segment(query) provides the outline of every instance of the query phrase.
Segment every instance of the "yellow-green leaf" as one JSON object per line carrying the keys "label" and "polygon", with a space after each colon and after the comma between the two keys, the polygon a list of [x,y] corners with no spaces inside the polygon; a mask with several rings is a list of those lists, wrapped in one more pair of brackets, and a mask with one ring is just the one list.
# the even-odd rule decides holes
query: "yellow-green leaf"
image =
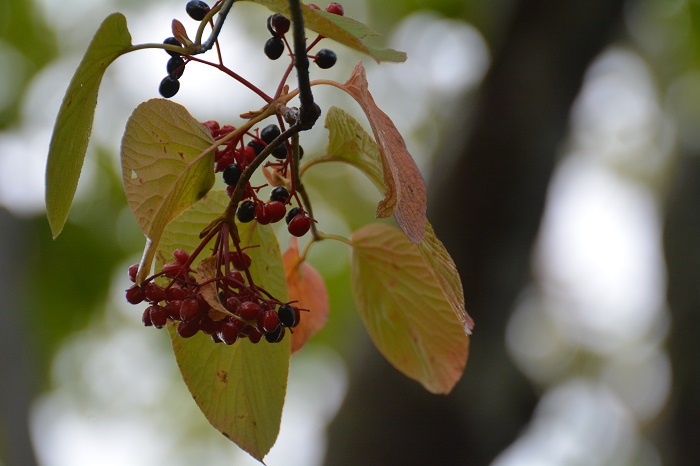
{"label": "yellow-green leaf", "polygon": [[[470,328],[464,305],[463,293],[454,265],[431,228],[426,229],[422,247],[412,242],[398,229],[384,224],[370,224],[352,234],[352,269],[353,293],[362,319],[374,344],[393,366],[409,377],[416,380],[432,393],[448,394],[462,375],[468,357]],[[425,259],[430,253],[436,256]]]}
{"label": "yellow-green leaf", "polygon": [[99,87],[106,68],[118,57],[127,51],[131,45],[131,37],[128,30],[125,17],[118,12],[106,18],[96,33],[70,83],[59,110],[50,144],[46,173],[46,189],[45,196],[48,221],[54,238],[60,234],[67,219],[76,190],[91,132]]}
{"label": "yellow-green leaf", "polygon": [[152,244],[146,251],[139,272],[139,281],[148,274],[154,252],[164,228],[173,219],[204,196],[214,184],[214,141],[206,127],[189,114],[184,107],[164,99],[153,99],[138,105],[129,119],[122,142],[122,179],[127,199],[139,225]]}
{"label": "yellow-green leaf", "polygon": [[311,159],[305,163],[316,163],[321,160],[342,162],[347,163],[356,167],[369,178],[382,194],[387,190],[384,180],[381,155],[377,145],[372,136],[366,132],[362,126],[348,112],[333,106],[328,110],[324,126],[329,130],[329,139],[325,155],[317,159]]}
{"label": "yellow-green leaf", "polygon": [[[233,345],[216,344],[206,335],[200,333],[189,339],[178,337],[173,325],[169,325],[169,330],[176,359],[184,380],[195,401],[209,422],[224,435],[260,461],[268,453],[278,436],[288,376],[291,339],[286,337],[280,344],[269,344],[264,340],[254,345],[247,339],[241,339]],[[245,250],[252,258],[251,271],[255,283],[282,301],[286,301],[286,283],[280,250],[272,228],[252,222],[241,226],[239,230],[243,246],[259,245]],[[225,193],[216,191],[209,194],[168,225],[162,237],[158,251],[158,264],[172,261],[172,251],[178,247],[191,252],[200,242],[198,234],[208,223],[225,209],[229,199]],[[194,264],[195,268],[204,257],[200,257]]]}
{"label": "yellow-green leaf", "polygon": [[[379,62],[402,62],[406,60],[406,53],[390,49],[382,49],[370,46],[364,43],[365,37],[378,35],[375,31],[363,24],[347,16],[341,16],[310,8],[302,4],[302,9],[305,27],[337,42],[369,55]],[[274,12],[278,12],[290,17],[288,0],[247,0],[263,5]]]}

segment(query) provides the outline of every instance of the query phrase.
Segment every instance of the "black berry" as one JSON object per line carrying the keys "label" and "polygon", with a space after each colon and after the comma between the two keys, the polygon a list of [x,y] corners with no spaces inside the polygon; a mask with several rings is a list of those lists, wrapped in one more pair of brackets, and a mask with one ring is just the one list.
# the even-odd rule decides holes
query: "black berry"
{"label": "black berry", "polygon": [[337,59],[336,53],[331,50],[327,49],[322,49],[318,51],[315,61],[315,63],[319,68],[326,69],[332,67],[336,63]]}
{"label": "black berry", "polygon": [[193,19],[197,21],[201,21],[206,15],[210,10],[208,4],[203,1],[195,0],[191,0],[186,5],[186,11],[189,16]]}
{"label": "black berry", "polygon": [[272,60],[276,60],[281,57],[284,51],[285,46],[283,41],[279,36],[274,36],[267,40],[264,47],[264,51],[267,57]]}
{"label": "black berry", "polygon": [[246,200],[239,205],[236,214],[236,216],[240,222],[245,223],[252,221],[255,217],[255,204],[250,200]]}
{"label": "black berry", "polygon": [[291,209],[287,212],[286,219],[286,223],[289,224],[293,218],[297,216],[300,212],[301,211],[299,207],[295,207]]}
{"label": "black berry", "polygon": [[288,304],[284,304],[279,307],[278,311],[278,315],[282,326],[287,327],[293,327],[296,323],[296,314],[293,307]]}
{"label": "black berry", "polygon": [[170,98],[174,96],[179,91],[180,85],[178,80],[170,76],[166,76],[161,82],[159,88],[159,93],[165,98]]}
{"label": "black berry", "polygon": [[290,20],[280,13],[276,13],[268,17],[267,22],[267,26],[270,33],[274,36],[281,36],[285,34],[289,31],[290,25]]}
{"label": "black berry", "polygon": [[283,186],[276,186],[272,191],[270,197],[271,201],[278,201],[283,203],[287,201],[290,195],[287,189]]}
{"label": "black berry", "polygon": [[269,144],[281,134],[280,128],[275,124],[270,124],[262,129],[260,133],[260,137],[265,143]]}
{"label": "black berry", "polygon": [[166,67],[168,75],[173,78],[178,79],[183,75],[185,66],[185,62],[180,56],[176,56],[170,58],[167,63]]}
{"label": "black berry", "polygon": [[270,343],[276,343],[281,342],[283,338],[285,333],[285,328],[281,325],[277,327],[277,329],[272,332],[266,333],[265,335],[265,339]]}
{"label": "black berry", "polygon": [[[163,41],[163,44],[169,45],[173,45],[178,47],[182,47],[182,44],[174,37],[169,37]],[[166,50],[167,53],[173,57],[181,56],[180,55],[180,53],[168,50]]]}
{"label": "black berry", "polygon": [[223,174],[223,179],[225,183],[229,186],[236,186],[241,176],[242,172],[238,164],[234,163],[234,164],[229,165],[224,169]]}
{"label": "black berry", "polygon": [[285,159],[287,155],[287,149],[285,144],[283,143],[275,148],[275,149],[272,153],[273,156],[278,159]]}
{"label": "black berry", "polygon": [[256,156],[260,154],[265,147],[265,144],[264,144],[257,140],[252,140],[246,145],[253,149]]}

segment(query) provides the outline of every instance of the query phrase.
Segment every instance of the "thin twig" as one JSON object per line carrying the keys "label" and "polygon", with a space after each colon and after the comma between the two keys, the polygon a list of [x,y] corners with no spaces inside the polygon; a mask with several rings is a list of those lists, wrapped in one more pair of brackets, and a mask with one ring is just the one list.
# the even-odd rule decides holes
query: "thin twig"
{"label": "thin twig", "polygon": [[320,107],[315,103],[311,89],[309,74],[309,61],[306,52],[306,40],[303,17],[300,0],[289,0],[291,19],[293,26],[295,67],[297,71],[297,77],[299,88],[300,110],[300,122],[302,130],[307,130],[312,128],[319,117],[321,113]]}

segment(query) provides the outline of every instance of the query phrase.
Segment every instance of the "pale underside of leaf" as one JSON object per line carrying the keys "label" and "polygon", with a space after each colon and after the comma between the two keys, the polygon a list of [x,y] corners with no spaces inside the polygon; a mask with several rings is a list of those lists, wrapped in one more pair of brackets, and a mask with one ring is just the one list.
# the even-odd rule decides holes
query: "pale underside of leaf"
{"label": "pale underside of leaf", "polygon": [[96,33],[70,83],[60,107],[50,144],[46,173],[46,191],[45,196],[48,221],[54,238],[60,234],[66,221],[75,194],[91,132],[99,87],[107,67],[131,46],[131,37],[128,30],[125,17],[116,12],[105,19]]}
{"label": "pale underside of leaf", "polygon": [[354,98],[365,112],[373,132],[381,157],[384,183],[386,187],[383,198],[378,205],[376,215],[382,218],[393,214],[401,228],[413,243],[419,243],[422,239],[425,231],[427,204],[426,188],[421,174],[407,149],[403,138],[391,120],[376,104],[369,90],[364,67],[360,62],[355,68],[351,76],[345,84],[338,86]]}
{"label": "pale underside of leaf", "polygon": [[151,242],[151,247],[146,249],[139,273],[139,281],[149,273],[151,260],[163,230],[169,222],[205,195],[214,184],[213,162],[215,144],[208,130],[181,106],[163,99],[153,99],[139,105],[134,111],[128,122],[122,142],[122,179],[128,202],[141,229]]}
{"label": "pale underside of leaf", "polygon": [[[305,27],[339,43],[369,55],[378,62],[402,62],[406,60],[406,53],[391,49],[382,49],[370,46],[364,43],[364,38],[378,35],[375,31],[363,24],[346,16],[341,16],[310,8],[302,3],[302,11],[304,18]],[[248,0],[262,5],[274,12],[278,12],[290,17],[288,0]]]}
{"label": "pale underside of leaf", "polygon": [[[209,337],[200,333],[189,339],[183,339],[176,334],[174,326],[170,324],[169,329],[175,355],[184,380],[195,401],[211,424],[240,447],[260,461],[269,451],[278,436],[287,382],[290,352],[290,338],[274,345],[263,341],[253,345],[248,339],[241,339],[233,345],[214,344]],[[251,272],[256,283],[282,301],[287,299],[285,277],[279,247],[272,228],[251,222],[240,227],[242,246],[260,246],[245,250],[252,258]],[[171,252],[178,247],[191,252],[199,243],[199,232],[226,209],[229,199],[224,192],[213,191],[169,224],[161,238],[158,254],[159,266],[171,260]],[[211,269],[211,260],[199,258],[193,266]]]}
{"label": "pale underside of leaf", "polygon": [[[454,283],[453,273],[438,260],[438,267],[426,260],[416,244],[410,242],[402,232],[395,228],[382,224],[371,224],[352,234],[352,265],[353,291],[360,314],[369,334],[376,346],[392,365],[409,377],[418,381],[430,392],[441,394],[449,393],[462,375],[466,364],[469,348],[469,328],[465,323],[465,309],[459,304],[462,291],[443,283]],[[428,239],[434,249],[439,249],[433,239]],[[438,277],[446,272],[450,276]]]}

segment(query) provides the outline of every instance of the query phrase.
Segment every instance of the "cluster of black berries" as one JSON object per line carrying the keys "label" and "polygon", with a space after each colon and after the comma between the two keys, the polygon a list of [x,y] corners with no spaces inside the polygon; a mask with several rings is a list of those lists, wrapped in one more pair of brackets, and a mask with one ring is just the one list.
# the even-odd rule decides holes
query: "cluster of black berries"
{"label": "cluster of black berries", "polygon": [[[287,213],[287,206],[292,202],[292,196],[284,186],[278,186],[273,189],[267,202],[258,198],[257,192],[258,188],[254,188],[248,183],[244,189],[241,202],[236,210],[236,217],[242,223],[247,223],[255,220],[261,224],[276,223],[285,217],[289,233],[298,237],[305,235],[310,229],[312,220],[305,211],[298,207],[293,207]],[[229,196],[232,196],[244,170],[262,151],[269,144],[281,134],[280,128],[275,124],[270,124],[262,129],[259,133],[259,137],[254,137],[244,146],[240,138],[228,141],[218,148],[215,155],[215,172],[221,172]],[[232,125],[220,126],[218,122],[211,120],[204,123],[214,139],[220,139],[236,129]],[[287,145],[281,144],[271,154],[278,160],[278,164],[283,164],[287,159]],[[299,147],[300,157],[303,153],[303,148]]]}
{"label": "cluster of black berries", "polygon": [[[165,50],[171,57],[166,64],[167,75],[161,82],[159,88],[159,93],[166,98],[171,98],[179,91],[180,85],[179,78],[183,75],[186,63],[179,52],[169,50]],[[178,47],[182,47],[182,44],[174,37],[169,37],[162,42],[168,45],[172,45]]]}
{"label": "cluster of black berries", "polygon": [[[151,278],[139,287],[135,284],[126,291],[126,300],[132,304],[149,303],[142,316],[143,325],[162,328],[170,321],[177,322],[177,334],[184,338],[190,338],[200,331],[211,336],[214,342],[230,345],[240,338],[247,338],[253,343],[257,343],[264,337],[270,343],[280,342],[285,334],[285,328],[297,327],[300,320],[300,310],[296,307],[262,295],[258,288],[247,285],[240,271],[250,266],[250,257],[244,252],[231,254],[231,263],[236,270],[231,270],[224,276],[216,277],[219,301],[228,313],[213,309],[201,293],[201,287],[196,281],[189,267],[191,262],[189,254],[185,251],[178,249],[173,254],[175,261],[164,265],[161,273],[156,275],[169,279],[167,286],[160,286]],[[129,277],[134,283],[138,267],[138,263],[129,267]]]}
{"label": "cluster of black berries", "polygon": [[264,51],[267,57],[272,60],[278,59],[283,53],[285,48],[284,35],[289,31],[290,25],[290,20],[281,14],[277,13],[268,17],[267,22],[267,28],[272,37],[267,40],[264,47]]}

